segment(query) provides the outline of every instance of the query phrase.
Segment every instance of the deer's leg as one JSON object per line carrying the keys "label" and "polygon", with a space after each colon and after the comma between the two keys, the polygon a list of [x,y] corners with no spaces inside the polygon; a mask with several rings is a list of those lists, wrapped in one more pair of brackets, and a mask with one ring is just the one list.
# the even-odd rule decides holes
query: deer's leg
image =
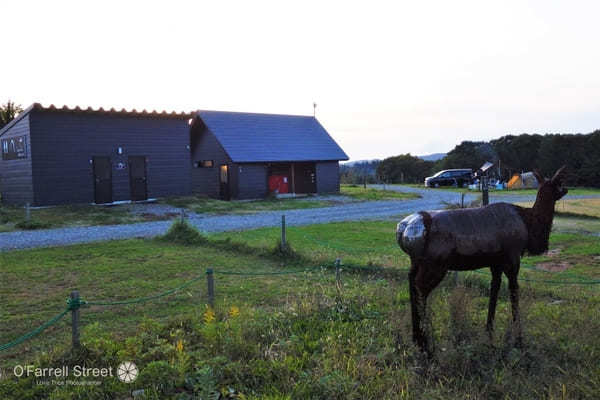
{"label": "deer's leg", "polygon": [[493,335],[495,314],[498,296],[499,288],[500,290],[502,270],[499,266],[496,266],[491,267],[492,277],[490,293],[488,313],[487,322],[486,328],[491,340]]}
{"label": "deer's leg", "polygon": [[416,310],[418,316],[417,323],[413,322],[413,327],[417,328],[418,333],[415,340],[418,346],[423,350],[431,357],[433,353],[433,346],[430,346],[428,334],[432,334],[430,328],[430,322],[427,311],[427,297],[431,292],[443,279],[447,273],[447,269],[438,265],[430,263],[424,263],[418,266],[414,280],[414,291]]}
{"label": "deer's leg", "polygon": [[416,278],[419,266],[419,265],[412,261],[409,276],[409,291],[411,304],[411,308],[413,331],[413,341],[422,349],[424,349],[425,341],[425,336],[421,326],[420,301],[420,297],[416,288]]}
{"label": "deer's leg", "polygon": [[518,264],[509,271],[505,271],[509,282],[509,287],[511,304],[512,308],[513,324],[515,335],[515,344],[518,348],[522,346],[522,333],[520,320],[519,303],[519,288],[517,279],[518,275],[519,266]]}

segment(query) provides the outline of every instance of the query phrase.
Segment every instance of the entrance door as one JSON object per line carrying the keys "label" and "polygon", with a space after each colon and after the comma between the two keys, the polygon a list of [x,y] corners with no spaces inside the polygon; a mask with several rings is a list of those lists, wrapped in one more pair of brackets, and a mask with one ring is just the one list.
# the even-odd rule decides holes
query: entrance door
{"label": "entrance door", "polygon": [[141,201],[147,199],[147,187],[146,164],[146,156],[131,156],[128,158],[129,164],[129,173],[130,183],[131,201]]}
{"label": "entrance door", "polygon": [[229,174],[228,165],[224,164],[220,166],[219,172],[220,192],[220,198],[223,200],[230,200],[231,197],[230,192],[230,183],[229,185],[230,179]]}
{"label": "entrance door", "polygon": [[315,163],[298,163],[294,165],[294,177],[296,193],[316,193],[316,174]]}
{"label": "entrance door", "polygon": [[95,195],[94,200],[96,204],[112,203],[112,173],[110,157],[101,156],[97,156],[93,158],[94,187]]}

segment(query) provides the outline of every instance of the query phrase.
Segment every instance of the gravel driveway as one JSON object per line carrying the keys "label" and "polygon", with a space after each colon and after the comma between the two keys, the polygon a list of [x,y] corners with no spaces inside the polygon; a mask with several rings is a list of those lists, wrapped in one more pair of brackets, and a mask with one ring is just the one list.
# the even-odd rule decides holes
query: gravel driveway
{"label": "gravel driveway", "polygon": [[[287,225],[301,225],[358,220],[374,220],[403,215],[422,210],[444,208],[443,202],[460,202],[460,194],[444,190],[429,190],[389,184],[385,189],[420,194],[423,198],[411,200],[396,200],[350,203],[328,207],[285,211]],[[131,238],[145,238],[157,236],[165,233],[173,221],[159,221],[122,225],[62,228],[45,230],[0,233],[0,251],[29,248],[46,247]],[[245,215],[206,216],[194,214],[188,220],[200,230],[206,232],[216,232],[245,230],[263,227],[276,226],[281,223],[282,210]],[[534,200],[534,196],[494,196],[490,194],[490,202],[514,202]],[[473,200],[478,196],[469,194],[465,198],[465,203]],[[568,198],[599,198],[600,196],[568,196]]]}

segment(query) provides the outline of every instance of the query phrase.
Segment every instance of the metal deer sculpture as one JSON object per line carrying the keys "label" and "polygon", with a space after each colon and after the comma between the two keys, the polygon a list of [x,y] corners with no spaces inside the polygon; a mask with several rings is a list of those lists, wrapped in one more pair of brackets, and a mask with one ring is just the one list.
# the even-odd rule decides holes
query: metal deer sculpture
{"label": "metal deer sculpture", "polygon": [[567,194],[567,189],[563,187],[560,176],[565,167],[563,165],[549,181],[536,172],[535,174],[540,184],[534,206],[529,209],[506,203],[497,203],[480,208],[437,211],[424,211],[408,216],[397,225],[397,240],[402,250],[410,256],[411,262],[409,281],[414,343],[431,355],[431,351],[422,321],[425,316],[427,297],[446,275],[449,270],[462,271],[490,267],[492,276],[487,323],[487,331],[492,334],[497,299],[503,271],[508,279],[513,321],[516,334],[516,344],[521,346],[522,338],[519,314],[519,291],[517,279],[520,266],[520,258],[526,251],[530,254],[541,254],[547,250],[554,213],[555,202]]}

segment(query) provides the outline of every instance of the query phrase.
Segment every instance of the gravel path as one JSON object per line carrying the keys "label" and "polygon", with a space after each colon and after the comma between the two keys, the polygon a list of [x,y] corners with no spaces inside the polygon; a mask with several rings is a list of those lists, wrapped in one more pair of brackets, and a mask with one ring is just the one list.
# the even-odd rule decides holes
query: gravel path
{"label": "gravel path", "polygon": [[[291,226],[357,220],[371,220],[382,219],[428,209],[439,209],[444,207],[443,202],[460,202],[460,194],[443,190],[438,191],[414,188],[397,185],[388,185],[386,189],[420,194],[423,198],[417,199],[350,203],[323,208],[291,210],[285,211],[286,223]],[[0,251],[29,248],[46,247],[131,238],[145,238],[157,236],[165,233],[173,221],[159,221],[122,225],[62,228],[57,229],[0,233]],[[236,215],[214,216],[193,214],[188,220],[200,230],[206,232],[217,232],[243,230],[280,225],[282,211],[273,211],[247,215]],[[490,194],[490,202],[513,202],[534,200],[534,196],[514,196],[510,195],[496,196]],[[568,196],[568,198],[600,198],[600,196]],[[473,200],[478,196],[469,194],[465,198],[465,203]]]}

